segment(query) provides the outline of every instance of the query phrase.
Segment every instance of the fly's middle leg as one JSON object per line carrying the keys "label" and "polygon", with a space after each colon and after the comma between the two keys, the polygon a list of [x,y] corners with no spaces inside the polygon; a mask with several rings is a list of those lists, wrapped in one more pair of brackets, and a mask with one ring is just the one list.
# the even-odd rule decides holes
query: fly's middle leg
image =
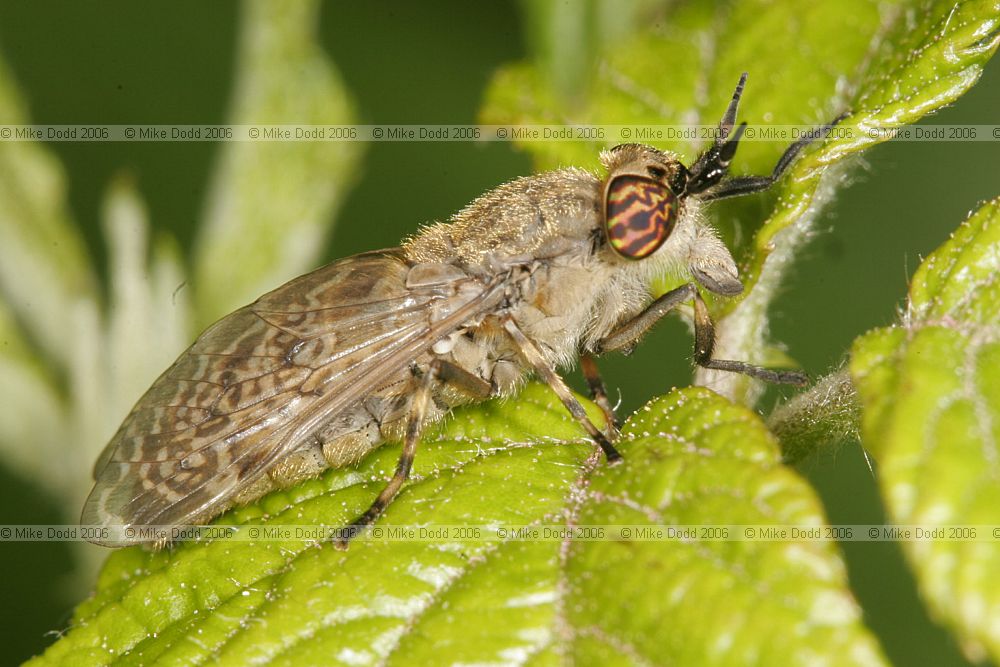
{"label": "fly's middle leg", "polygon": [[581,369],[588,386],[591,398],[603,412],[607,425],[608,437],[614,437],[620,427],[620,422],[617,416],[608,396],[605,384],[598,368],[596,358],[591,353],[584,353],[580,355]]}

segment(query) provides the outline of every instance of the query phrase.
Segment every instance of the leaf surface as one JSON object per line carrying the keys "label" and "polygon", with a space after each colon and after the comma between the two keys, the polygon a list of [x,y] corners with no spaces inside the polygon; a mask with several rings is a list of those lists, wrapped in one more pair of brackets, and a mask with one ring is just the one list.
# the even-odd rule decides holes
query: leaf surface
{"label": "leaf surface", "polygon": [[[878,462],[879,481],[890,517],[897,524],[922,526],[930,532],[942,526],[996,524],[1000,505],[1000,379],[1000,199],[983,206],[918,267],[910,289],[908,309],[902,325],[874,330],[858,339],[853,346],[851,371],[863,403],[862,434],[864,443]],[[905,541],[901,544],[915,572],[922,594],[935,616],[956,632],[968,657],[978,660],[988,656],[1000,662],[1000,586],[995,575],[1000,569],[1000,543],[993,534],[953,535],[942,528],[933,538]]]}
{"label": "leaf surface", "polygon": [[261,139],[247,142],[230,141],[222,144],[219,164],[212,178],[203,225],[199,228],[194,265],[198,325],[205,326],[317,263],[334,213],[351,186],[362,143],[306,140],[268,140],[263,132],[289,124],[312,125],[339,125],[353,122],[353,105],[335,66],[328,60],[315,34],[320,4],[312,1],[286,5],[258,0],[245,3],[238,58],[240,64],[229,123],[255,126]]}
{"label": "leaf surface", "polygon": [[[556,663],[566,655],[585,665],[609,658],[620,664],[833,664],[846,653],[858,664],[884,665],[878,646],[861,624],[859,611],[847,589],[843,564],[830,542],[667,539],[654,541],[617,533],[593,540],[567,540],[558,531],[577,526],[669,527],[712,524],[825,524],[819,504],[806,482],[780,463],[777,446],[756,415],[704,389],[678,390],[645,406],[625,425],[622,445],[625,463],[608,467],[546,387],[530,384],[517,399],[464,409],[420,447],[413,478],[375,529],[418,525],[430,534],[441,526],[537,527],[553,531],[552,539],[438,539],[354,542],[346,552],[308,540],[188,543],[155,554],[131,547],[111,555],[94,596],[79,607],[67,635],[32,664],[251,664],[294,665],[329,664]],[[367,506],[393,469],[399,446],[386,446],[354,468],[338,470],[227,515],[222,524],[343,525]]]}

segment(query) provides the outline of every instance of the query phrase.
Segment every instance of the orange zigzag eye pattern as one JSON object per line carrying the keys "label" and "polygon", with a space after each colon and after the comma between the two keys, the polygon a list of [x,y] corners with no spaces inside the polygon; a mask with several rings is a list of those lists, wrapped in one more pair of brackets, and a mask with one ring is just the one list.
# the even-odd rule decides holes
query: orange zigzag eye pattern
{"label": "orange zigzag eye pattern", "polygon": [[619,176],[612,181],[609,187],[606,202],[606,229],[608,239],[613,249],[621,256],[632,259],[642,259],[656,251],[670,235],[676,221],[677,214],[676,197],[668,188],[657,182],[637,176]]}

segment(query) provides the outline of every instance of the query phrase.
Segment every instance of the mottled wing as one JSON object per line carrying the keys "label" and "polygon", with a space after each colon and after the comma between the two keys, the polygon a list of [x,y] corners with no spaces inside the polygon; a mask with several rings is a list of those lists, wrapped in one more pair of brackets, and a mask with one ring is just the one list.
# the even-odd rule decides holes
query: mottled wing
{"label": "mottled wing", "polygon": [[[202,520],[226,508],[234,496],[333,417],[406,370],[411,361],[464,322],[496,306],[500,292],[471,278],[457,278],[437,285],[406,287],[410,268],[397,251],[381,251],[343,259],[290,282],[214,324],[153,384],[122,424],[95,469],[96,484],[86,502],[80,523],[87,525],[177,525]],[[130,542],[124,539],[103,542],[112,545]]]}

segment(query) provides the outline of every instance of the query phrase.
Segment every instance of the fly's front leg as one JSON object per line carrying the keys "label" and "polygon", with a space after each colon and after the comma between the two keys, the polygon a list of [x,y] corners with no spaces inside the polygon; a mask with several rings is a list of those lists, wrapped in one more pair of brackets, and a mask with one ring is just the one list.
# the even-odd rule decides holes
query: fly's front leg
{"label": "fly's front leg", "polygon": [[581,369],[588,386],[591,398],[600,408],[604,414],[607,425],[608,435],[613,438],[620,427],[620,423],[608,397],[606,388],[597,365],[596,359],[591,353],[584,353],[580,355]]}
{"label": "fly's front leg", "polygon": [[714,344],[714,326],[705,303],[694,284],[688,283],[661,296],[636,317],[626,322],[596,345],[595,353],[620,350],[628,351],[665,315],[682,303],[691,300],[694,305],[695,348],[694,359],[697,364],[706,368],[741,373],[767,382],[802,386],[808,383],[808,378],[805,374],[794,371],[782,371],[763,368],[740,361],[712,359]]}
{"label": "fly's front leg", "polygon": [[394,475],[365,512],[343,529],[343,536],[334,542],[337,549],[346,549],[348,542],[365,528],[376,521],[395,497],[408,477],[411,469],[417,444],[421,436],[433,385],[439,371],[439,364],[435,360],[421,379],[421,383],[411,399],[403,447]]}
{"label": "fly's front leg", "polygon": [[571,414],[583,427],[604,452],[609,464],[620,460],[621,456],[608,439],[591,421],[579,401],[575,398],[567,385],[545,358],[538,346],[525,335],[509,315],[502,320],[502,324],[521,355],[553,390]]}
{"label": "fly's front leg", "polygon": [[714,326],[706,305],[700,294],[694,289],[695,331],[695,362],[705,368],[739,373],[768,382],[778,384],[789,384],[797,386],[805,386],[809,381],[808,376],[801,372],[776,370],[759,367],[740,361],[712,359],[712,354],[714,343]]}
{"label": "fly's front leg", "polygon": [[630,353],[638,341],[662,318],[681,304],[694,298],[698,293],[696,288],[691,282],[662,295],[651,304],[638,315],[621,325],[614,331],[596,344],[594,351],[597,355],[612,351],[621,351],[626,354]]}

